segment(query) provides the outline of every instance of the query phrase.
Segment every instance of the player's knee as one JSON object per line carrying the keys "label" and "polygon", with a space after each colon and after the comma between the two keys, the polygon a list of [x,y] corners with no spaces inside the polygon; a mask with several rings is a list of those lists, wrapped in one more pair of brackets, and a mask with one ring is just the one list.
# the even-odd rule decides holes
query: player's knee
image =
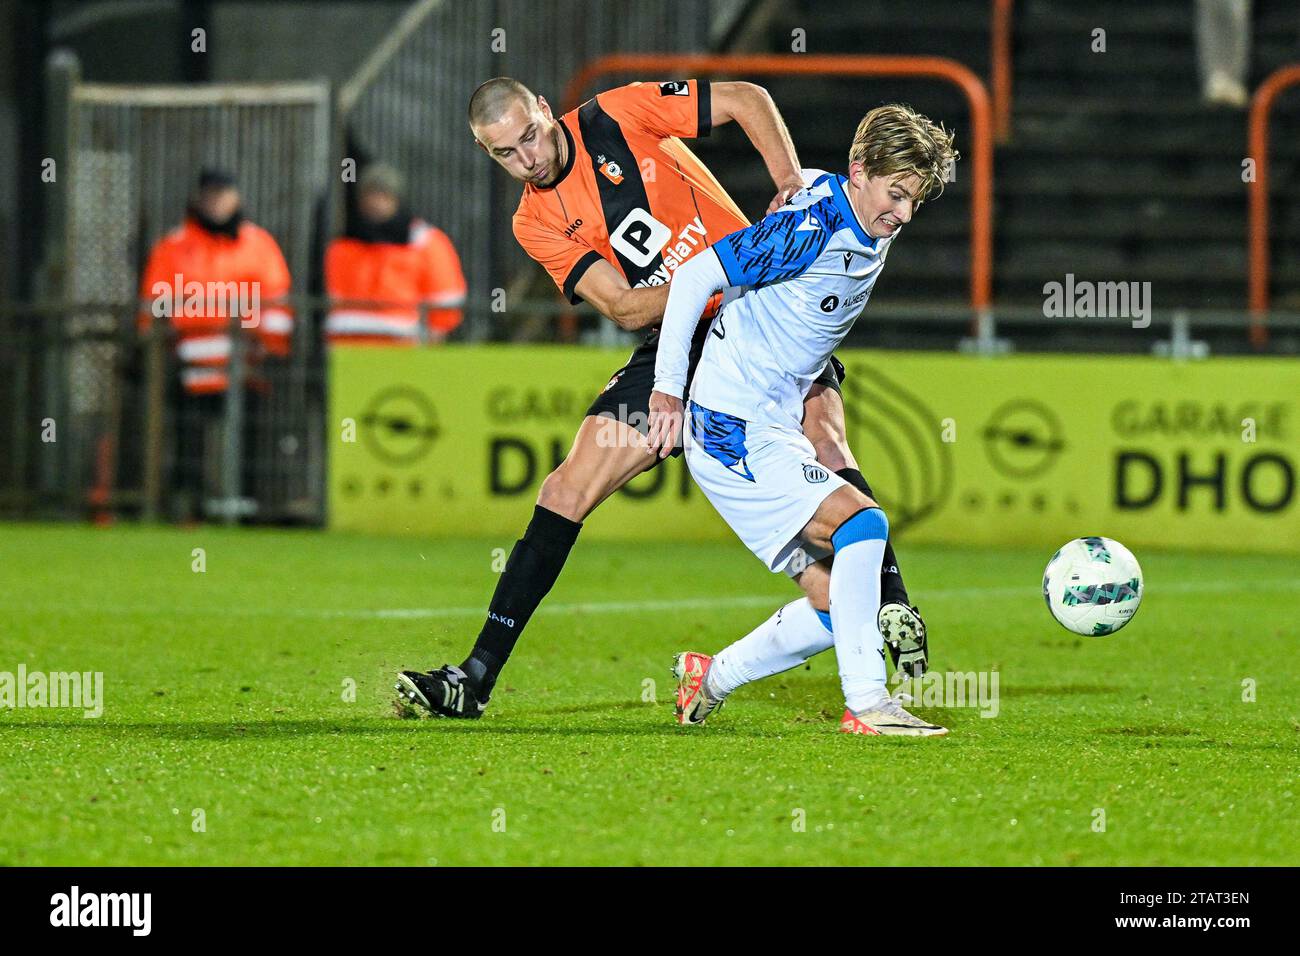
{"label": "player's knee", "polygon": [[836,546],[834,536],[843,526],[861,512],[873,510],[880,514],[883,520],[884,513],[873,499],[852,486],[845,484],[824,501],[812,520],[806,527],[804,533],[805,539],[819,547],[833,550]]}
{"label": "player's knee", "polygon": [[840,525],[865,509],[880,509],[881,507],[873,498],[850,484],[844,484],[831,497],[827,498],[820,512],[833,529]]}
{"label": "player's knee", "polygon": [[871,503],[846,518],[830,535],[831,545],[836,552],[855,543],[872,540],[884,541],[888,539],[889,524],[884,510],[859,492],[862,499]]}
{"label": "player's knee", "polygon": [[581,522],[594,507],[595,501],[587,482],[582,481],[563,462],[542,483],[537,500],[537,504],[572,521]]}

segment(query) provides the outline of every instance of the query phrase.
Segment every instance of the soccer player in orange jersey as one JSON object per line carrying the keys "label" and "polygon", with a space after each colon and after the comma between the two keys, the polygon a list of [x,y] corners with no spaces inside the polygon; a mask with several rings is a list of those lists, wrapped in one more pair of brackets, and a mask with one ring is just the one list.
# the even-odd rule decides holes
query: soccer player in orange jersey
{"label": "soccer player in orange jersey", "polygon": [[[672,275],[691,256],[749,223],[722,187],[681,139],[708,135],[713,127],[734,121],[741,125],[765,164],[776,188],[768,213],[807,186],[786,127],[767,91],[750,83],[687,81],[636,83],[604,92],[557,119],[546,100],[513,79],[488,80],[475,91],[469,105],[469,123],[477,144],[525,188],[513,221],[514,236],[529,255],[545,268],[570,302],[586,301],[624,330],[646,330],[646,338],[591,405],[566,459],[543,481],[531,522],[513,550],[498,583],[474,649],[460,666],[447,665],[429,672],[403,671],[396,686],[402,700],[443,716],[477,718],[483,713],[496,679],[525,625],[558,577],[586,516],[615,491],[659,461],[645,443],[660,324]],[[846,443],[838,363],[833,361],[808,393],[803,428],[821,463],[867,494],[872,493]],[[884,555],[879,626],[897,666],[919,677],[928,661],[924,622],[910,603],[891,546]],[[807,596],[779,610],[758,629],[821,628],[827,619],[829,571],[820,564],[790,571]],[[697,359],[710,322],[701,320],[691,354]],[[715,299],[703,319],[710,319],[719,304]]]}

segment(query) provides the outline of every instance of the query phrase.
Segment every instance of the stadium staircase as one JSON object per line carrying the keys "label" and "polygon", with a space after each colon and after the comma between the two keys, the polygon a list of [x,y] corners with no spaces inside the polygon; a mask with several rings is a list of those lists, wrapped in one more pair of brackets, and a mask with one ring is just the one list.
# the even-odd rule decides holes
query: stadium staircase
{"label": "stadium staircase", "polygon": [[[1246,189],[1241,176],[1246,147],[1246,110],[1204,107],[1199,97],[1192,0],[1094,0],[1023,0],[1014,5],[1012,136],[997,148],[995,164],[995,301],[1001,304],[1041,305],[1043,283],[1065,279],[1150,280],[1155,308],[1244,308],[1246,301]],[[786,0],[776,6],[758,40],[735,52],[789,52],[803,29],[809,53],[928,54],[954,58],[986,81],[989,74],[990,0],[862,0],[849,4],[824,0]],[[866,108],[899,98],[956,128],[960,144],[969,142],[967,110],[960,94],[938,82],[848,80],[823,83],[797,78],[762,79],[782,109],[805,166],[842,170],[849,137]],[[872,304],[959,303],[967,298],[969,173],[961,169],[942,200],[928,206],[905,255],[894,256]],[[1274,306],[1300,309],[1300,88],[1279,98],[1272,122]],[[1292,0],[1255,0],[1250,90],[1281,64],[1300,61]],[[760,215],[773,190],[738,130],[726,127],[716,133],[720,173],[747,215]],[[1106,29],[1106,52],[1092,53],[1093,29]]]}

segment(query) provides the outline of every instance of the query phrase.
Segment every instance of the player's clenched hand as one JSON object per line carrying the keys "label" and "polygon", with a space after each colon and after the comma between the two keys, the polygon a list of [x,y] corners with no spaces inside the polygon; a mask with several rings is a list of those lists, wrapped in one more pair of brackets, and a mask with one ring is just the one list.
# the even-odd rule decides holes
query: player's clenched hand
{"label": "player's clenched hand", "polygon": [[778,209],[791,199],[796,193],[805,188],[804,183],[800,180],[794,180],[782,185],[768,207],[767,211],[768,215]]}
{"label": "player's clenched hand", "polygon": [[651,454],[657,454],[660,459],[668,457],[676,446],[682,425],[683,413],[683,404],[680,398],[657,391],[652,391],[649,401],[649,416],[648,449]]}

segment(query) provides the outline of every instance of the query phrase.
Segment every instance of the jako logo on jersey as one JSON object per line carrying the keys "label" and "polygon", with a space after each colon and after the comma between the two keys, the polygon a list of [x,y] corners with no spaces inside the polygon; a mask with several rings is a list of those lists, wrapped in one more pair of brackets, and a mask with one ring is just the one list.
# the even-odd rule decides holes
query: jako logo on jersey
{"label": "jako logo on jersey", "polygon": [[835,295],[827,295],[820,303],[821,310],[825,313],[832,313],[839,305],[839,298]]}
{"label": "jako logo on jersey", "polygon": [[621,172],[621,168],[615,161],[606,161],[605,157],[602,155],[597,157],[600,171],[609,181],[616,185],[620,184],[624,178]]}
{"label": "jako logo on jersey", "polygon": [[489,610],[489,619],[494,620],[511,628],[515,627],[515,619],[500,616]]}
{"label": "jako logo on jersey", "polygon": [[823,468],[813,465],[803,464],[804,479],[810,483],[821,483],[827,481],[828,477],[828,473]]}
{"label": "jako logo on jersey", "polygon": [[687,82],[677,81],[659,83],[660,96],[675,95],[684,96],[689,94],[689,86]]}
{"label": "jako logo on jersey", "polygon": [[583,223],[583,219],[579,218],[574,221],[565,229],[564,234],[566,238],[570,238]]}

